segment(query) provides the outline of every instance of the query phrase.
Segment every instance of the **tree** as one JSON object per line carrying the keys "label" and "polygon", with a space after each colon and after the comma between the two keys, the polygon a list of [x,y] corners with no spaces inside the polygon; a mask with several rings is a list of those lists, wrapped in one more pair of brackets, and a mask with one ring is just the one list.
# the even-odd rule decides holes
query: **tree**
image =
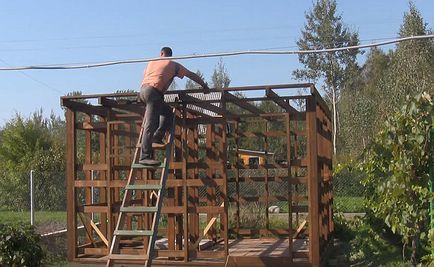
{"label": "tree", "polygon": [[231,81],[231,80],[222,59],[220,57],[220,59],[214,70],[212,77],[212,79],[213,87],[217,89],[228,88]]}
{"label": "tree", "polygon": [[66,203],[64,177],[65,159],[64,155],[65,147],[64,139],[65,123],[52,114],[50,119],[44,119],[41,111],[34,113],[30,118],[26,119],[17,114],[14,118],[7,122],[2,132],[0,147],[0,166],[2,166],[0,173],[0,207],[17,210],[22,210],[28,208],[29,198],[29,175],[31,169],[35,170],[35,191],[36,207],[46,209],[63,209]]}
{"label": "tree", "polygon": [[368,205],[375,215],[383,220],[390,227],[392,231],[401,235],[403,240],[403,257],[407,243],[412,245],[411,259],[414,267],[417,262],[417,253],[420,247],[420,239],[426,238],[426,223],[428,219],[428,204],[433,195],[428,190],[429,165],[428,133],[434,120],[434,111],[433,96],[423,92],[414,98],[406,97],[406,104],[397,112],[389,116],[380,132],[365,153],[362,168],[367,175],[363,182],[367,190]]}
{"label": "tree", "polygon": [[[334,152],[336,155],[336,142],[338,117],[337,104],[339,100],[340,92],[349,77],[349,74],[354,73],[357,69],[356,56],[361,52],[357,49],[317,54],[310,53],[308,54],[299,54],[299,61],[304,65],[303,69],[294,70],[293,74],[298,80],[307,79],[310,81],[317,81],[322,79],[323,83],[322,87],[326,94],[326,100],[332,105],[333,119],[333,140]],[[342,22],[342,16],[336,14],[336,0],[317,0],[312,10],[305,15],[307,21],[302,32],[302,36],[297,42],[298,47],[302,50],[323,49],[330,48],[351,46],[359,44],[358,32],[351,32],[347,26]]]}
{"label": "tree", "polygon": [[342,92],[338,109],[340,112],[340,131],[338,135],[340,146],[340,154],[344,157],[349,155],[355,157],[359,156],[371,141],[375,133],[378,132],[379,123],[378,116],[381,105],[379,100],[381,99],[383,93],[380,87],[381,82],[386,74],[390,64],[390,57],[381,50],[373,47],[370,51],[359,75],[355,75],[352,79],[351,85],[347,85],[349,89]]}
{"label": "tree", "polygon": [[[189,79],[186,81],[185,88],[186,89],[201,89],[202,87],[200,85],[193,81]],[[205,80],[204,77],[203,73],[198,70],[197,69],[196,73],[198,76],[204,80]]]}
{"label": "tree", "polygon": [[[402,104],[405,100],[405,95],[425,92],[434,92],[434,43],[432,39],[426,39],[424,40],[415,40],[399,43],[396,48],[396,50],[391,56],[391,62],[390,69],[384,79],[382,90],[384,93],[382,99],[383,115],[385,116],[390,110],[394,110]],[[431,33],[423,19],[420,13],[416,8],[413,2],[409,3],[409,11],[404,14],[403,23],[400,28],[399,34],[401,38],[415,35],[426,35]]]}

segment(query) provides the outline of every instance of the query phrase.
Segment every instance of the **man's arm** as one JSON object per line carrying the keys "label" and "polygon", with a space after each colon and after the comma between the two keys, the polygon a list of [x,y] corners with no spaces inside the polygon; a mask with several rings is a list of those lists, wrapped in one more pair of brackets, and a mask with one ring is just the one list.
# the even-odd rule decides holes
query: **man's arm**
{"label": "man's arm", "polygon": [[210,90],[206,82],[199,76],[195,73],[188,70],[187,71],[185,75],[186,76],[190,79],[202,86],[205,91],[209,91]]}

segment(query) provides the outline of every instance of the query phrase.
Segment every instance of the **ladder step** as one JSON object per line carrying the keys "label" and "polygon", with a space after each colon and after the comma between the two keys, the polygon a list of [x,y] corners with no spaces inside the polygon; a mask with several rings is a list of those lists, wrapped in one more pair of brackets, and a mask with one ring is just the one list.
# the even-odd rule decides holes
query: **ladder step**
{"label": "ladder step", "polygon": [[137,213],[141,212],[143,213],[147,212],[151,213],[153,212],[157,212],[157,207],[153,207],[135,206],[131,206],[129,207],[121,207],[120,210],[122,212],[130,212]]}
{"label": "ladder step", "polygon": [[130,260],[145,261],[148,259],[148,255],[141,255],[123,254],[113,254],[109,255],[109,258],[113,260]]}
{"label": "ladder step", "polygon": [[163,163],[162,165],[151,166],[153,165],[145,165],[137,163],[133,163],[131,167],[133,168],[140,169],[157,169],[164,168],[164,167]]}
{"label": "ladder step", "polygon": [[159,184],[136,184],[132,185],[126,185],[125,189],[132,190],[161,190],[162,188],[163,187]]}
{"label": "ladder step", "polygon": [[114,235],[127,236],[151,236],[153,235],[153,231],[149,230],[115,230],[114,233]]}
{"label": "ladder step", "polygon": [[[164,144],[152,143],[152,148],[155,150],[161,150],[166,148],[167,144],[167,143]],[[136,148],[141,148],[141,144],[137,144],[135,147]],[[130,147],[133,148],[134,148],[134,147]]]}

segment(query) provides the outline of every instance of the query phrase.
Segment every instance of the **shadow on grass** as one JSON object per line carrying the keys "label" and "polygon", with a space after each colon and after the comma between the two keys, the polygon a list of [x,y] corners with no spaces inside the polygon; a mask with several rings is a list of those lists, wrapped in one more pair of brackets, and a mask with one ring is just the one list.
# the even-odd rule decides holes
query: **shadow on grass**
{"label": "shadow on grass", "polygon": [[407,262],[403,262],[401,251],[402,245],[398,237],[379,225],[378,222],[374,222],[366,217],[356,217],[351,220],[346,219],[342,216],[337,215],[335,219],[335,235],[336,239],[334,243],[334,247],[331,254],[331,258],[328,262],[328,266],[403,266],[412,266]]}

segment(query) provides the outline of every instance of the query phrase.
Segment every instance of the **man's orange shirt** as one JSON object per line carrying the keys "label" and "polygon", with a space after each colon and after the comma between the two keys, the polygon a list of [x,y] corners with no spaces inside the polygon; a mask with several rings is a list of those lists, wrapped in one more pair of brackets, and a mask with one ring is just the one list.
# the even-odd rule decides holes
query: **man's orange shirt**
{"label": "man's orange shirt", "polygon": [[149,62],[144,72],[144,77],[142,82],[142,86],[144,85],[151,86],[159,90],[164,93],[167,90],[175,76],[182,79],[186,75],[187,71],[185,67],[178,63],[173,61],[167,60],[161,60],[157,61],[153,61]]}

